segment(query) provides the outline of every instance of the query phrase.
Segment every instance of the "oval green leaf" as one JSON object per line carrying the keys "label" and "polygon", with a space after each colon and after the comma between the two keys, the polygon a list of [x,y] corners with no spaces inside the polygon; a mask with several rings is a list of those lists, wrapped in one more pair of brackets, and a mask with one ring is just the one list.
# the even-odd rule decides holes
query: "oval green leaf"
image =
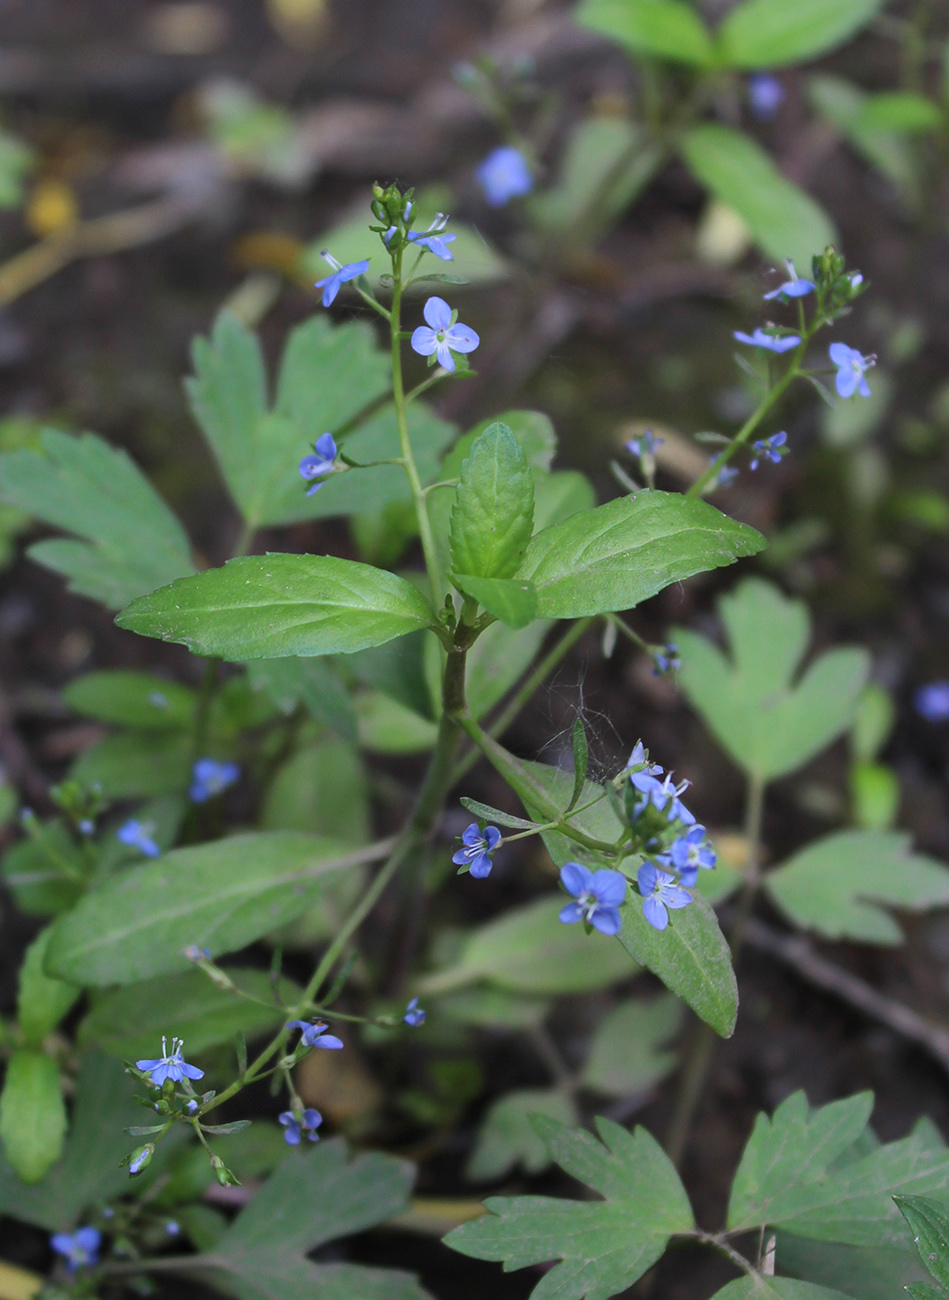
{"label": "oval green leaf", "polygon": [[0,1132],[7,1161],[26,1184],[39,1182],[59,1158],[63,1149],[67,1124],[66,1113],[60,1085],[59,1067],[53,1059],[41,1051],[28,1048],[15,1051],[9,1062],[0,1105]]}
{"label": "oval green leaf", "polygon": [[575,13],[576,21],[612,39],[634,54],[644,54],[697,66],[706,66],[712,62],[713,48],[709,33],[692,5],[684,0],[583,0]]}
{"label": "oval green leaf", "polygon": [[814,58],[840,45],[867,24],[883,8],[884,0],[792,0],[747,0],[730,12],[718,31],[718,47],[720,60],[725,66],[750,70],[784,66]]}

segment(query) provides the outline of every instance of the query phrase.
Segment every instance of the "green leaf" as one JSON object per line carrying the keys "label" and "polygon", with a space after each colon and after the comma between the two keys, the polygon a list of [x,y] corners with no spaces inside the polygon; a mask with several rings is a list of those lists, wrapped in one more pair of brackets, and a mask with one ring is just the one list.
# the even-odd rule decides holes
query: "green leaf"
{"label": "green leaf", "polygon": [[849,1246],[810,1240],[783,1232],[778,1235],[776,1256],[782,1270],[804,1280],[841,1291],[859,1300],[893,1300],[908,1284],[922,1279],[926,1275],[917,1260],[904,1249],[880,1249]]}
{"label": "green leaf", "polygon": [[711,1300],[846,1300],[841,1292],[806,1282],[778,1276],[764,1276],[759,1274],[754,1277],[747,1276],[733,1280],[717,1292]]}
{"label": "green leaf", "polygon": [[943,115],[938,105],[921,95],[908,92],[895,91],[870,95],[864,100],[860,115],[860,125],[871,130],[891,131],[901,134],[911,134],[937,130],[942,123]]}
{"label": "green leaf", "polygon": [[183,793],[189,785],[193,755],[193,741],[186,732],[155,732],[135,731],[107,736],[83,752],[70,770],[70,776],[88,788],[98,783],[107,797],[114,800],[144,797],[148,798]]}
{"label": "green leaf", "polygon": [[551,1009],[550,999],[527,996],[488,986],[480,986],[461,990],[438,997],[438,1015],[463,1024],[484,1027],[503,1027],[515,1029],[536,1029],[545,1020]]}
{"label": "green leaf", "polygon": [[603,1145],[586,1130],[572,1130],[539,1115],[534,1123],[552,1158],[568,1173],[588,1184],[605,1199],[576,1201],[534,1196],[489,1198],[485,1203],[490,1214],[451,1231],[444,1243],[470,1257],[504,1262],[505,1272],[558,1259],[564,1261],[545,1275],[532,1294],[560,1300],[606,1300],[631,1286],[663,1254],[671,1234],[691,1231],[693,1218],[686,1193],[671,1162],[651,1136],[640,1127],[632,1135],[608,1119],[598,1118],[595,1123]]}
{"label": "green leaf", "polygon": [[32,1046],[39,1046],[45,1037],[55,1029],[80,996],[82,990],[75,985],[51,978],[44,973],[43,964],[51,928],[46,926],[28,947],[19,973],[18,1020],[26,1042]]}
{"label": "green leaf", "polygon": [[536,618],[537,600],[536,590],[531,582],[515,579],[478,577],[465,574],[453,574],[452,578],[461,591],[477,600],[489,613],[509,626],[518,629],[525,627]]}
{"label": "green leaf", "polygon": [[14,135],[4,131],[0,133],[0,208],[9,209],[18,207],[24,201],[24,177],[35,167],[36,157],[34,150]]}
{"label": "green leaf", "polygon": [[941,862],[911,853],[911,837],[905,833],[867,830],[838,832],[808,845],[779,868],[767,873],[764,884],[770,896],[795,926],[835,939],[844,938],[874,943],[900,944],[905,936],[896,922],[875,903],[915,912],[949,904],[949,871]]}
{"label": "green leaf", "polygon": [[550,471],[557,448],[557,438],[551,418],[542,412],[525,409],[513,409],[487,419],[478,424],[458,442],[450,454],[456,467],[449,477],[456,477],[462,460],[469,452],[471,445],[494,423],[505,425],[511,430],[524,453],[529,467],[545,475]]}
{"label": "green leaf", "polygon": [[784,0],[745,0],[727,15],[719,28],[717,44],[721,62],[728,67],[751,70],[785,66],[815,58],[839,46],[868,24],[881,10],[885,0],[800,0],[790,5]]}
{"label": "green leaf", "polygon": [[913,1300],[944,1300],[946,1293],[942,1288],[931,1284],[916,1282],[908,1284],[905,1289],[909,1293]]}
{"label": "green leaf", "polygon": [[259,1001],[253,1002],[216,987],[201,970],[189,970],[177,975],[167,975],[107,992],[96,998],[91,1009],[79,1026],[78,1036],[81,1046],[97,1046],[115,1057],[133,1059],[152,1056],[171,1023],[176,1034],[186,1041],[189,1052],[196,1055],[220,1044],[230,1043],[240,1031],[250,1040],[280,1026],[286,1015],[285,1005],[293,1003],[302,991],[289,980],[280,981],[280,992],[284,1005],[277,1003],[269,975],[262,971],[229,968],[227,974],[239,989]]}
{"label": "green leaf", "polygon": [[[469,709],[474,717],[479,718],[500,701],[533,664],[541,645],[551,626],[547,621],[536,620],[523,628],[513,628],[501,622],[493,623],[477,640],[468,655],[467,666],[467,693]],[[433,650],[439,649],[433,643]]]}
{"label": "green leaf", "polygon": [[891,693],[878,683],[871,682],[864,688],[858,699],[850,741],[852,754],[855,759],[869,762],[876,758],[892,733],[896,718],[896,707]]}
{"label": "green leaf", "polygon": [[571,810],[577,805],[585,785],[589,758],[587,738],[582,718],[578,716],[575,720],[572,735],[572,746],[574,766],[574,783],[572,795],[568,806]]}
{"label": "green leaf", "polygon": [[[51,820],[40,824],[39,838],[28,837],[15,844],[4,854],[0,868],[6,887],[10,890],[19,909],[29,915],[48,916],[70,908],[82,892],[83,855],[74,837],[61,821]],[[67,876],[60,867],[64,862],[71,873]]]}
{"label": "green leaf", "polygon": [[[686,163],[697,179],[719,199],[739,214],[764,252],[772,258],[791,258],[808,266],[812,256],[836,240],[835,230],[829,218],[811,197],[783,176],[763,148],[743,133],[718,124],[707,123],[690,128],[681,138],[681,147]],[[788,9],[784,0],[778,0],[783,9]]]}
{"label": "green leaf", "polygon": [[873,1096],[868,1091],[811,1111],[803,1091],[798,1091],[779,1105],[771,1119],[759,1113],[735,1175],[728,1209],[727,1228],[736,1230],[778,1222],[772,1207],[783,1197],[792,1196],[797,1186],[821,1187],[829,1168],[860,1137],[867,1125],[873,1104]]}
{"label": "green leaf", "polygon": [[721,1036],[730,1037],[734,1030],[738,1007],[738,990],[728,945],[720,929],[712,906],[700,892],[693,891],[693,903],[670,914],[668,929],[659,933],[646,920],[636,891],[621,912],[623,924],[617,940],[635,960],[651,970]]}
{"label": "green leaf", "polygon": [[818,658],[795,685],[792,680],[809,638],[809,618],[803,604],[786,600],[776,588],[758,579],[747,579],[719,603],[719,613],[727,629],[732,651],[731,662],[707,640],[683,628],[672,631],[682,659],[679,680],[693,706],[700,712],[713,734],[740,768],[764,781],[794,771],[822,750],[850,725],[869,669],[869,657],[863,649],[837,649]]}
{"label": "green leaf", "polygon": [[651,56],[701,67],[709,66],[713,60],[713,45],[707,29],[693,6],[685,0],[583,0],[574,14],[576,21],[618,42],[631,53]]}
{"label": "green leaf", "polygon": [[550,526],[533,537],[517,576],[535,582],[538,618],[576,618],[609,611],[629,609],[669,585],[698,573],[724,565],[761,550],[766,543],[757,531],[728,518],[704,502],[675,494],[643,491],[634,497],[623,497]]}
{"label": "green leaf", "polygon": [[519,1166],[528,1174],[538,1174],[550,1165],[551,1159],[546,1146],[531,1122],[531,1115],[542,1115],[567,1126],[574,1126],[578,1121],[575,1107],[569,1095],[559,1090],[527,1089],[503,1094],[489,1108],[483,1120],[473,1149],[465,1169],[465,1178],[471,1181],[491,1181],[505,1176]]}
{"label": "green leaf", "polygon": [[543,898],[510,911],[470,933],[454,966],[426,977],[419,984],[420,994],[457,989],[484,979],[502,988],[529,993],[569,993],[601,988],[636,973],[621,948],[597,935],[586,936],[581,926],[563,925],[557,919],[563,904],[563,896]]}
{"label": "green leaf", "polygon": [[682,1005],[676,997],[661,996],[648,1002],[631,999],[621,1002],[607,1014],[596,1029],[582,1077],[584,1086],[608,1096],[620,1097],[646,1092],[674,1069],[678,1060],[676,1052],[661,1049],[678,1031],[682,1017]]}
{"label": "green leaf", "polygon": [[533,530],[533,482],[525,454],[511,430],[501,422],[494,422],[474,441],[469,454],[462,464],[450,525],[450,548],[452,568],[456,573],[486,578],[510,578],[517,572]]}
{"label": "green leaf", "polygon": [[281,712],[289,716],[300,703],[307,709],[311,716],[345,740],[354,740],[356,736],[355,709],[350,695],[332,661],[318,657],[304,658],[285,658],[254,660],[247,664],[248,677],[254,691],[264,691]]}
{"label": "green leaf", "polygon": [[369,843],[371,829],[367,774],[355,747],[340,741],[326,741],[301,749],[284,763],[275,774],[263,804],[261,815],[261,827],[270,830],[293,830],[331,837],[344,844],[359,845]]}
{"label": "green leaf", "polygon": [[17,1048],[9,1060],[0,1103],[0,1133],[6,1158],[23,1181],[32,1184],[40,1181],[59,1158],[63,1149],[67,1120],[61,1088],[59,1066],[53,1058],[34,1048]]}
{"label": "green leaf", "polygon": [[949,1216],[946,1211],[946,1206],[926,1197],[916,1196],[898,1196],[893,1199],[910,1228],[921,1260],[940,1288],[949,1288]]}
{"label": "green leaf", "polygon": [[55,923],[47,948],[46,970],[48,974],[89,986],[125,984],[189,968],[183,950],[190,945],[208,948],[214,956],[237,950],[300,914],[322,893],[327,876],[350,865],[346,844],[292,832],[274,832],[239,835],[194,847],[178,849],[106,881]]}
{"label": "green leaf", "polygon": [[423,752],[434,747],[438,725],[381,691],[372,691],[359,696],[356,701],[359,743],[362,747],[374,752],[401,754]]}
{"label": "green leaf", "polygon": [[333,556],[286,555],[239,557],[222,567],[179,581],[133,603],[115,621],[125,629],[187,645],[195,654],[216,655],[234,660],[346,653],[382,643],[432,624],[432,609],[417,588],[395,574]]}
{"label": "green leaf", "polygon": [[0,456],[0,498],[48,524],[75,534],[80,540],[55,539],[36,543],[29,550],[30,557],[69,578],[71,589],[118,609],[136,597],[194,571],[188,540],[180,524],[127,454],[89,433],[75,437],[48,428],[42,432],[42,452],[19,450]]}
{"label": "green leaf", "polygon": [[871,128],[864,123],[863,112],[868,96],[860,88],[841,78],[823,75],[812,77],[808,85],[808,95],[815,110],[833,125],[860,154],[894,184],[902,194],[913,200],[918,194],[920,183],[918,163],[906,139],[893,132]]}
{"label": "green leaf", "polygon": [[107,723],[150,729],[187,729],[193,724],[196,698],[193,690],[148,673],[127,670],[113,669],[89,673],[74,680],[63,691],[64,702],[77,713]]}
{"label": "green leaf", "polygon": [[463,796],[460,800],[465,809],[481,820],[490,823],[496,823],[508,827],[521,830],[531,829],[535,823],[498,810],[491,806]]}

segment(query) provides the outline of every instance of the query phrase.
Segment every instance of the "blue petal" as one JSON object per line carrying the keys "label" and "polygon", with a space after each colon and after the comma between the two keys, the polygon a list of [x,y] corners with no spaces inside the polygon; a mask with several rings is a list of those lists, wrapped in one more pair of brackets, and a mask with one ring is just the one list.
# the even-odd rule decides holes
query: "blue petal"
{"label": "blue petal", "polygon": [[575,898],[590,890],[593,874],[584,866],[573,861],[565,863],[560,872],[560,879],[567,892]]}
{"label": "blue petal", "polygon": [[600,906],[606,908],[615,908],[625,901],[627,892],[627,882],[625,876],[620,872],[609,869],[601,869],[593,874],[590,887]]}
{"label": "blue petal", "polygon": [[584,913],[583,908],[576,902],[566,904],[561,910],[558,918],[561,923],[570,924],[576,923],[582,920]]}
{"label": "blue petal", "polygon": [[618,934],[621,928],[621,921],[619,911],[614,907],[598,907],[591,916],[591,923],[594,928],[605,935],[612,936]]}
{"label": "blue petal", "polygon": [[313,1045],[318,1048],[323,1048],[331,1050],[341,1050],[344,1046],[343,1041],[333,1035],[323,1034],[317,1039]]}
{"label": "blue petal", "polygon": [[181,1062],[180,1069],[183,1075],[192,1080],[197,1080],[204,1077],[204,1072],[198,1068],[184,1062]]}
{"label": "blue petal", "polygon": [[650,862],[644,862],[637,872],[637,883],[640,893],[645,896],[651,895],[655,887],[660,874],[657,868]]}
{"label": "blue petal", "polygon": [[490,856],[485,852],[481,852],[473,859],[470,869],[470,875],[476,879],[484,879],[490,874],[493,865]]}
{"label": "blue petal", "polygon": [[485,837],[476,823],[472,823],[466,829],[462,835],[462,842],[466,845],[471,848],[481,845]]}
{"label": "blue petal", "polygon": [[644,899],[643,910],[647,922],[657,930],[662,931],[668,926],[668,916],[665,906],[655,895]]}
{"label": "blue petal", "polygon": [[485,827],[484,837],[488,852],[493,852],[502,837],[500,830],[496,827],[492,826]]}

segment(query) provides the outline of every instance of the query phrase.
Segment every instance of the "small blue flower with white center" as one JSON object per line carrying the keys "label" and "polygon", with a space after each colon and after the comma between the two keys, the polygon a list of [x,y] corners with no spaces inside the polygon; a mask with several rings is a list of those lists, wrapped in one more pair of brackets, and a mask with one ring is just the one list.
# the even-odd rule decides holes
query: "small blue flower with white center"
{"label": "small blue flower with white center", "polygon": [[793,262],[788,259],[787,264],[789,279],[785,281],[775,289],[763,295],[764,301],[779,300],[786,303],[789,299],[801,298],[816,290],[815,284],[807,279],[799,278],[796,273]]}
{"label": "small blue flower with white center", "polygon": [[925,685],[916,690],[913,698],[916,711],[928,722],[937,723],[949,721],[949,681],[942,680]]}
{"label": "small blue flower with white center", "polygon": [[440,259],[448,261],[453,260],[453,254],[447,246],[456,239],[456,235],[443,233],[449,221],[449,216],[438,212],[426,232],[409,233],[407,240],[430,252]]}
{"label": "small blue flower with white center", "polygon": [[865,398],[872,395],[866,379],[866,372],[875,365],[876,357],[865,355],[843,343],[838,342],[830,345],[829,350],[830,359],[837,370],[835,381],[837,392],[843,398],[849,398],[858,393]]}
{"label": "small blue flower with white center", "polygon": [[447,302],[440,297],[434,296],[427,300],[423,312],[427,325],[417,327],[411,336],[411,347],[418,354],[427,357],[434,356],[445,370],[451,372],[456,368],[453,353],[468,354],[476,349],[480,342],[479,336],[469,327],[455,320],[455,315]]}
{"label": "small blue flower with white center", "polygon": [[786,91],[781,82],[769,74],[763,73],[751,76],[748,80],[747,85],[748,99],[752,114],[759,121],[770,121],[776,116],[786,96]]}
{"label": "small blue flower with white center", "polygon": [[299,472],[304,479],[312,484],[306,492],[307,498],[313,495],[324,485],[326,476],[332,473],[338,452],[336,443],[331,433],[327,432],[320,436],[314,443],[314,454],[304,457],[299,463]]}
{"label": "small blue flower with white center", "polygon": [[681,883],[689,888],[695,885],[699,869],[714,869],[717,862],[717,855],[706,837],[705,826],[695,824],[686,834],[675,841],[670,848],[668,857],[681,879]]}
{"label": "small blue flower with white center", "polygon": [[426,1011],[418,1006],[419,1001],[418,997],[414,997],[408,1002],[405,1013],[403,1016],[403,1022],[413,1027],[421,1026],[426,1020]]}
{"label": "small blue flower with white center", "polygon": [[162,1057],[155,1059],[144,1059],[136,1062],[136,1066],[139,1070],[150,1074],[152,1083],[157,1087],[161,1087],[169,1079],[177,1083],[186,1078],[196,1080],[204,1077],[203,1071],[183,1061],[183,1041],[173,1037],[171,1053],[168,1052],[166,1038],[162,1037]]}
{"label": "small blue flower with white center", "polygon": [[490,874],[493,864],[491,856],[496,849],[502,837],[499,829],[490,825],[481,830],[477,823],[471,823],[461,837],[464,848],[458,850],[452,857],[453,863],[462,867],[461,875],[466,869],[474,879],[484,879]]}
{"label": "small blue flower with white center", "polygon": [[524,155],[514,146],[500,146],[492,151],[477,168],[476,176],[489,205],[493,207],[502,207],[512,199],[527,195],[534,188],[534,180]]}
{"label": "small blue flower with white center", "polygon": [[785,431],[781,431],[766,439],[754,441],[753,447],[755,454],[749,465],[750,471],[755,471],[758,467],[760,461],[766,459],[776,464],[780,462],[783,457],[789,454],[789,449],[785,445],[787,441],[787,435]]}
{"label": "small blue flower with white center", "polygon": [[576,900],[565,905],[559,914],[561,923],[570,924],[582,921],[608,936],[615,936],[621,928],[619,906],[625,902],[627,890],[627,880],[618,870],[602,869],[595,872],[576,862],[567,862],[559,874],[565,890]]}
{"label": "small blue flower with white center", "polygon": [[647,429],[641,434],[627,441],[625,445],[628,452],[632,455],[640,459],[647,457],[653,457],[657,448],[664,443],[665,439],[657,437],[651,429]]}
{"label": "small blue flower with white center", "polygon": [[671,671],[677,671],[681,666],[681,660],[678,654],[678,648],[676,643],[671,643],[659,648],[653,652],[654,675],[662,675]]}
{"label": "small blue flower with white center", "polygon": [[653,790],[650,795],[651,801],[658,810],[666,812],[667,820],[671,822],[677,820],[689,825],[694,824],[696,820],[694,816],[681,801],[681,796],[689,787],[691,782],[684,780],[677,785],[673,782],[673,775],[670,771],[665,777],[662,783],[657,782],[658,790]]}
{"label": "small blue flower with white center", "polygon": [[334,302],[342,285],[355,279],[368,270],[369,264],[368,259],[343,265],[325,250],[321,250],[321,256],[333,269],[333,273],[329,276],[316,282],[314,287],[318,289],[323,288],[322,305],[327,308]]}
{"label": "small blue flower with white center", "polygon": [[299,1119],[290,1111],[283,1112],[278,1117],[278,1123],[285,1127],[284,1139],[287,1144],[293,1146],[299,1145],[304,1131],[310,1143],[320,1140],[317,1130],[322,1123],[322,1116],[317,1110],[309,1108],[304,1110]]}
{"label": "small blue flower with white center", "polygon": [[301,1041],[306,1047],[333,1050],[341,1050],[344,1046],[343,1042],[337,1037],[326,1033],[328,1025],[320,1020],[313,1023],[301,1020],[294,1020],[287,1024],[286,1029],[298,1029],[302,1031]]}
{"label": "small blue flower with white center", "polygon": [[674,910],[683,908],[692,902],[691,895],[676,883],[674,876],[660,869],[650,862],[646,862],[639,869],[637,876],[638,889],[643,898],[643,910],[647,922],[657,930],[662,931],[668,926],[668,909]]}
{"label": "small blue flower with white center", "polygon": [[741,331],[734,331],[733,336],[737,341],[750,346],[758,347],[777,354],[782,354],[791,350],[799,345],[801,341],[800,337],[793,334],[778,336],[768,333],[758,326],[751,335]]}
{"label": "small blue flower with white center", "polygon": [[79,1228],[73,1233],[56,1233],[49,1238],[52,1250],[64,1258],[69,1271],[74,1272],[80,1268],[94,1266],[98,1261],[102,1238],[100,1231],[94,1227],[84,1226]]}
{"label": "small blue flower with white center", "polygon": [[148,857],[156,857],[161,855],[161,849],[151,837],[155,829],[154,823],[143,823],[131,817],[116,831],[116,838],[122,843],[130,847],[136,848],[144,855]]}
{"label": "small blue flower with white center", "polygon": [[192,802],[203,803],[220,794],[236,782],[240,776],[240,766],[234,762],[220,761],[209,758],[202,758],[194,763],[192,771],[192,782],[189,792],[189,797]]}
{"label": "small blue flower with white center", "polygon": [[635,768],[636,772],[631,774],[631,780],[637,775],[653,778],[664,773],[663,767],[657,764],[651,763],[648,758],[648,754],[641,739],[635,745],[626,766],[627,770]]}

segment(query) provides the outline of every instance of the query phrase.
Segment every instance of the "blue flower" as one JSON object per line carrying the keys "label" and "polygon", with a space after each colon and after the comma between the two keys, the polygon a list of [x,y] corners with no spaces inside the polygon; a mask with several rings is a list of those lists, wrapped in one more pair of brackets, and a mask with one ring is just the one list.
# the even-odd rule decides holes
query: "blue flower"
{"label": "blue flower", "polygon": [[616,935],[622,926],[618,907],[626,900],[627,880],[619,871],[604,869],[593,872],[576,862],[567,862],[561,870],[560,879],[568,894],[572,895],[576,901],[565,905],[559,915],[559,921],[568,924],[583,921],[602,933],[611,936]]}
{"label": "blue flower", "polygon": [[[714,484],[718,488],[728,488],[739,476],[740,472],[737,468],[724,464],[718,470]],[[709,463],[713,465],[718,457],[710,457]]]}
{"label": "blue flower", "polygon": [[682,884],[690,887],[695,885],[699,868],[714,869],[718,857],[706,837],[705,826],[695,824],[688,832],[673,843],[668,854],[672,864],[681,878]]}
{"label": "blue flower", "polygon": [[875,364],[875,357],[865,357],[857,350],[838,342],[830,345],[829,353],[832,363],[838,368],[835,381],[838,394],[843,398],[849,398],[859,391],[860,396],[869,397],[871,392],[865,377],[866,371]]}
{"label": "blue flower", "polygon": [[657,438],[652,430],[648,429],[641,434],[627,441],[625,445],[628,452],[637,458],[652,457],[657,447],[662,444],[665,440],[661,438]]}
{"label": "blue flower", "polygon": [[343,1042],[337,1037],[326,1033],[328,1026],[324,1022],[318,1021],[314,1023],[301,1020],[295,1020],[288,1023],[286,1029],[299,1028],[302,1032],[301,1042],[306,1046],[332,1050],[341,1050],[344,1046]]}
{"label": "blue flower", "polygon": [[306,493],[307,497],[311,496],[324,485],[323,479],[332,472],[338,452],[337,446],[331,433],[327,432],[320,436],[314,444],[314,454],[304,457],[299,464],[299,471],[302,477],[312,484]]}
{"label": "blue flower", "polygon": [[473,878],[478,879],[486,878],[490,873],[493,865],[491,856],[496,849],[502,837],[498,828],[489,825],[482,831],[476,822],[467,827],[461,838],[465,847],[457,851],[452,858],[453,863],[467,868]]}
{"label": "blue flower", "polygon": [[761,459],[767,459],[776,464],[780,462],[783,456],[789,454],[789,449],[785,446],[787,439],[787,432],[781,431],[766,439],[754,441],[753,448],[756,454],[750,463],[749,467],[752,472],[757,469]]}
{"label": "blue flower", "polygon": [[[677,785],[673,781],[673,773],[668,773],[661,782],[647,770],[630,774],[630,779],[632,784],[644,797],[633,812],[634,820],[650,802],[657,810],[666,812],[667,820],[671,822],[677,819],[689,825],[694,824],[696,819],[681,801],[681,796],[690,785],[690,781],[684,780]],[[652,769],[661,772],[662,768]]]}
{"label": "blue flower", "polygon": [[278,1116],[278,1121],[285,1129],[284,1140],[289,1145],[295,1146],[300,1144],[302,1133],[306,1132],[309,1141],[314,1142],[319,1141],[319,1136],[316,1131],[322,1123],[322,1116],[316,1109],[308,1108],[303,1111],[299,1121],[290,1110],[282,1113]]}
{"label": "blue flower", "polygon": [[440,297],[434,296],[427,300],[423,312],[427,326],[418,326],[411,336],[411,347],[420,355],[428,357],[435,355],[439,364],[447,371],[455,371],[453,352],[466,354],[475,350],[480,344],[479,336],[467,326],[454,320],[454,314],[448,303]]}
{"label": "blue flower", "polygon": [[357,278],[368,270],[369,264],[368,260],[342,265],[324,249],[320,254],[326,262],[333,268],[333,274],[315,283],[315,288],[323,288],[322,305],[327,308],[332,305],[342,285]]}
{"label": "blue flower", "polygon": [[116,832],[117,839],[122,843],[130,847],[136,848],[147,857],[158,857],[161,853],[161,849],[151,837],[155,828],[153,823],[143,823],[133,818],[126,821]]}
{"label": "blue flower", "polygon": [[671,671],[677,671],[681,666],[681,661],[678,655],[676,643],[670,643],[655,651],[653,655],[654,669],[654,675],[661,675]]}
{"label": "blue flower", "polygon": [[234,762],[222,762],[209,758],[202,758],[194,763],[192,771],[192,782],[189,792],[189,798],[196,803],[202,803],[221,793],[236,782],[240,775],[240,767]]}
{"label": "blue flower", "polygon": [[174,1220],[168,1220],[165,1225],[165,1231],[168,1236],[175,1237],[181,1234],[181,1230],[180,1224]]}
{"label": "blue flower", "polygon": [[145,1059],[136,1062],[136,1066],[139,1070],[150,1074],[152,1083],[160,1088],[168,1078],[174,1082],[180,1082],[186,1077],[193,1080],[201,1079],[204,1075],[203,1071],[183,1061],[183,1041],[173,1037],[171,1053],[167,1049],[166,1039],[163,1035],[162,1042],[163,1057],[151,1060]]}
{"label": "blue flower", "polygon": [[786,91],[781,82],[769,74],[755,74],[748,79],[747,87],[749,103],[753,116],[760,121],[769,121],[775,117],[786,96]]}
{"label": "blue flower", "polygon": [[189,1116],[193,1116],[197,1114],[199,1109],[199,1103],[193,1098],[186,1102],[185,1111]]}
{"label": "blue flower", "polygon": [[403,1019],[404,1023],[414,1027],[419,1026],[425,1022],[426,1018],[426,1011],[418,1006],[418,996],[409,1000]]}
{"label": "blue flower", "polygon": [[679,909],[688,905],[692,900],[687,891],[679,886],[672,875],[658,868],[652,863],[646,862],[638,869],[637,882],[640,894],[644,897],[643,909],[647,922],[659,931],[664,930],[668,924],[668,909]]}
{"label": "blue flower", "polygon": [[653,777],[663,774],[664,770],[662,766],[649,762],[647,752],[641,739],[635,745],[626,766],[627,769],[636,768],[637,772],[631,775],[641,775],[647,777]]}
{"label": "blue flower", "polygon": [[189,961],[198,962],[203,959],[210,960],[211,956],[211,950],[205,947],[201,948],[194,944],[186,946],[183,950],[183,954]]}
{"label": "blue flower", "polygon": [[932,723],[949,721],[949,681],[941,680],[920,687],[914,694],[914,705],[917,711],[923,718]]}
{"label": "blue flower", "polygon": [[77,1229],[73,1234],[57,1233],[50,1237],[50,1246],[55,1252],[65,1258],[69,1271],[73,1272],[82,1267],[93,1266],[97,1263],[102,1238],[99,1230],[89,1225]]}
{"label": "blue flower", "polygon": [[798,346],[802,340],[796,335],[773,336],[759,327],[750,335],[741,331],[733,331],[733,337],[739,342],[764,349],[778,354],[782,354]]}
{"label": "blue flower", "polygon": [[427,231],[408,234],[408,241],[416,244],[429,251],[442,260],[453,260],[453,255],[446,245],[455,240],[456,234],[442,234],[449,219],[446,214],[437,213]]}
{"label": "blue flower", "polygon": [[789,299],[800,298],[816,290],[815,284],[808,280],[797,277],[793,263],[788,260],[787,265],[790,278],[775,289],[763,295],[765,301],[779,299],[784,303]]}
{"label": "blue flower", "polygon": [[534,185],[534,180],[526,160],[517,148],[510,146],[502,146],[493,150],[477,168],[476,175],[489,205],[496,207],[503,207],[513,198],[521,197],[531,192]]}
{"label": "blue flower", "polygon": [[77,828],[81,834],[88,837],[94,835],[95,831],[95,824],[93,820],[86,818],[78,821]]}

